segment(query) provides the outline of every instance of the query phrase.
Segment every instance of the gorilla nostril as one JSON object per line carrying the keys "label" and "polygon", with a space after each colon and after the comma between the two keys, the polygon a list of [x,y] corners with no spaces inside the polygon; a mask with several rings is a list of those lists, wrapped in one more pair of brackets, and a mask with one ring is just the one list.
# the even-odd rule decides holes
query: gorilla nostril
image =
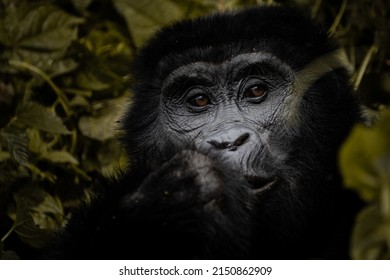
{"label": "gorilla nostril", "polygon": [[206,142],[217,149],[222,150],[226,149],[230,151],[236,151],[238,147],[244,144],[249,139],[250,135],[249,133],[244,133],[235,140],[233,141],[220,141],[213,139],[214,140],[209,140]]}
{"label": "gorilla nostril", "polygon": [[243,134],[238,138],[234,141],[233,146],[237,147],[243,145],[249,138],[250,134],[249,133],[245,133]]}
{"label": "gorilla nostril", "polygon": [[224,149],[225,147],[224,143],[225,142],[221,143],[215,140],[210,140],[206,142],[218,149]]}
{"label": "gorilla nostril", "polygon": [[237,150],[237,146],[231,146],[227,149],[230,151],[236,151]]}
{"label": "gorilla nostril", "polygon": [[234,147],[232,143],[230,142],[220,142],[216,140],[210,140],[206,142],[218,149],[229,149],[229,150],[233,148]]}

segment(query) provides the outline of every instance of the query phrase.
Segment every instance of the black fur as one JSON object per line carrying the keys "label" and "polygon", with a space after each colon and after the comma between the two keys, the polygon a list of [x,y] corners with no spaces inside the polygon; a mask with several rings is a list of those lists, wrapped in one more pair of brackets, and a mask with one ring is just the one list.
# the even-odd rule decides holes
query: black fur
{"label": "black fur", "polygon": [[[355,122],[359,120],[359,108],[348,81],[349,77],[345,69],[339,68],[323,75],[309,87],[302,97],[295,96],[291,88],[297,73],[314,60],[337,49],[336,45],[318,25],[295,10],[279,7],[260,7],[251,9],[180,22],[161,30],[137,56],[133,65],[134,91],[135,95],[130,108],[123,120],[124,137],[122,141],[132,163],[120,182],[107,183],[105,192],[75,214],[48,253],[48,258],[77,259],[119,259],[270,258],[274,259],[347,258],[350,231],[359,203],[355,196],[343,190],[337,166],[337,155],[339,147]],[[197,68],[205,69],[205,79],[214,79],[212,83],[201,84],[201,88],[211,101],[206,107],[198,109],[190,106],[181,88],[173,90],[164,88],[173,73],[191,79]],[[256,58],[254,66],[261,77],[256,77],[267,89],[267,99],[245,98],[246,79],[235,82],[229,78],[236,69],[246,69],[245,63],[234,61],[242,54],[248,61],[257,53],[270,55]],[[290,98],[299,99],[298,106],[299,121],[290,119],[283,106]],[[236,146],[230,146],[232,137]]]}

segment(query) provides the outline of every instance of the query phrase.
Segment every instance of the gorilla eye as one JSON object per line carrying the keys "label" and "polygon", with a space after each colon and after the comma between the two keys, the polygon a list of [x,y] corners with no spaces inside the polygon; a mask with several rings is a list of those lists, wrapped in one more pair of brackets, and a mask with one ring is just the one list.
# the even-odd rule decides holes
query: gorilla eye
{"label": "gorilla eye", "polygon": [[209,99],[206,95],[201,94],[194,97],[189,100],[189,104],[190,104],[195,107],[204,107],[210,104],[210,100]]}
{"label": "gorilla eye", "polygon": [[258,98],[264,97],[266,93],[266,89],[265,87],[260,85],[258,85],[248,88],[244,94],[245,97],[257,99]]}

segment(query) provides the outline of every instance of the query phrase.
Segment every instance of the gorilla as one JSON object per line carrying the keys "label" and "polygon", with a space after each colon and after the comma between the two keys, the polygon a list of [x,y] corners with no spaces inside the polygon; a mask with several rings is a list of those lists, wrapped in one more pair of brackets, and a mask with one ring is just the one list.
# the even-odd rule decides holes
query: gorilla
{"label": "gorilla", "polygon": [[321,26],[295,9],[277,6],[262,6],[249,9],[229,12],[178,22],[159,31],[136,56],[132,64],[134,98],[121,122],[123,133],[121,140],[131,163],[118,180],[105,182],[103,188],[90,203],[76,211],[49,250],[47,257],[55,259],[337,259],[348,258],[349,237],[354,218],[360,206],[359,200],[343,188],[337,164],[338,149],[356,122],[360,120],[360,107],[349,82],[350,78],[346,60],[338,46]]}

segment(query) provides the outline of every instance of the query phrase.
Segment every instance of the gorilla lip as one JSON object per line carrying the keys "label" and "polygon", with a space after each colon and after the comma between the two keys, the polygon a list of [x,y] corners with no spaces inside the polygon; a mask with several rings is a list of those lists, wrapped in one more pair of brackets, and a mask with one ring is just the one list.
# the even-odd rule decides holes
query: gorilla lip
{"label": "gorilla lip", "polygon": [[271,178],[264,178],[256,176],[245,176],[245,178],[249,184],[250,184],[251,188],[255,194],[259,194],[265,191],[269,190],[277,183],[278,179],[278,178],[275,177]]}

